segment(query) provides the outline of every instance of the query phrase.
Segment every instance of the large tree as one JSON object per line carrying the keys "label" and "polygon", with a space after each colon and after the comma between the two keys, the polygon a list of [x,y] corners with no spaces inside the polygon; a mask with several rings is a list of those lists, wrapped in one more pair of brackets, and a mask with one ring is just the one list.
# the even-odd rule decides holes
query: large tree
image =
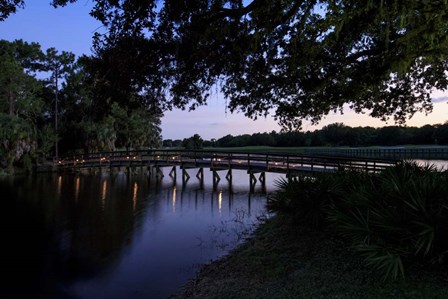
{"label": "large tree", "polygon": [[[59,54],[55,48],[48,48],[46,52],[45,58],[42,66],[44,71],[50,72],[50,78],[48,81],[49,86],[50,86],[54,93],[54,127],[57,134],[59,130],[58,128],[59,124],[59,92],[61,79],[67,77],[74,66],[75,59],[75,55],[72,53],[63,51]],[[59,151],[58,140],[56,140],[55,145],[55,156],[58,157],[59,155]]]}
{"label": "large tree", "polygon": [[[97,33],[94,37],[98,57],[116,62],[115,70],[119,72],[122,83],[131,82],[135,88],[151,91],[151,95],[164,108],[192,108],[206,103],[210,90],[217,88],[224,94],[231,112],[239,110],[253,118],[273,112],[280,123],[287,127],[298,127],[303,119],[319,121],[322,116],[347,105],[358,112],[367,112],[373,117],[384,119],[393,117],[399,124],[418,111],[430,112],[432,108],[430,96],[432,88],[446,90],[448,83],[446,72],[448,52],[448,2],[420,0],[321,0],[205,0],[187,1],[167,0],[163,1],[96,0],[91,15],[102,22],[108,33],[102,35]],[[53,5],[60,6],[77,0],[53,0]]]}

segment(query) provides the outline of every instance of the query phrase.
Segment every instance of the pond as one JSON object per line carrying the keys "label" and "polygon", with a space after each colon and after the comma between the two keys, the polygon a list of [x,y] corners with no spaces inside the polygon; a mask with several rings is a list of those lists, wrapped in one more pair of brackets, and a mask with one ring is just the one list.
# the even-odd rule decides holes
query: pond
{"label": "pond", "polygon": [[211,172],[205,170],[204,186],[200,185],[193,170],[189,170],[192,179],[183,185],[178,169],[177,183],[167,175],[169,168],[164,168],[165,176],[162,180],[146,174],[134,174],[129,176],[123,173],[113,174],[43,174],[26,177],[4,178],[0,179],[0,200],[2,244],[1,263],[2,280],[0,298],[166,298],[180,288],[187,280],[192,278],[201,266],[224,255],[244,240],[255,227],[260,219],[268,216],[265,210],[266,192],[274,190],[273,181],[282,175],[266,174],[266,189],[257,183],[254,192],[249,192],[249,175],[243,171],[234,171],[231,185],[224,177],[214,189]]}

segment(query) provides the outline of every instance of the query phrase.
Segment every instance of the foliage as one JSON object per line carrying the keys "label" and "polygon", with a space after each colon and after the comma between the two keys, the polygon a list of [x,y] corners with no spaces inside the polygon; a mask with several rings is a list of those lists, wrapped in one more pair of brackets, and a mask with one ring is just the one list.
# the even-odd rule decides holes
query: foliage
{"label": "foliage", "polygon": [[195,134],[189,138],[185,138],[182,142],[182,146],[186,149],[194,149],[192,150],[202,149],[203,145],[203,139],[197,134]]}
{"label": "foliage", "polygon": [[446,263],[446,255],[448,251],[448,242],[444,236],[448,233],[448,172],[439,172],[432,166],[421,167],[413,163],[404,163],[392,169],[387,170],[377,177],[372,177],[363,184],[361,188],[357,188],[342,201],[341,205],[334,210],[333,218],[340,233],[352,240],[355,249],[365,256],[368,263],[383,271],[386,277],[390,276],[395,278],[404,274],[403,263],[413,261],[436,263]]}
{"label": "foliage", "polygon": [[381,271],[385,278],[403,276],[405,266],[415,263],[447,264],[448,242],[445,236],[448,232],[448,171],[440,172],[432,166],[420,166],[415,163],[405,162],[376,175],[351,172],[341,173],[337,175],[329,174],[319,175],[314,178],[303,178],[292,182],[280,181],[278,191],[268,200],[268,208],[281,214],[289,215],[303,224],[321,227],[315,223],[325,224],[327,229],[333,230],[351,242],[355,250],[365,257],[367,263]]}
{"label": "foliage", "polygon": [[[107,66],[103,68],[96,68],[100,63],[93,58],[83,57],[75,61],[74,54],[67,52],[59,52],[52,47],[43,52],[38,43],[29,43],[18,40],[11,42],[0,40],[0,109],[2,128],[0,139],[2,159],[0,168],[6,168],[10,171],[16,166],[29,168],[36,163],[41,163],[53,153],[58,154],[57,145],[61,145],[62,153],[82,149],[88,151],[113,150],[117,147],[159,147],[161,142],[160,131],[160,110],[149,102],[150,95],[132,87],[122,90],[110,88],[117,83],[107,76]],[[111,91],[103,94],[104,90]]]}
{"label": "foliage", "polygon": [[[430,112],[432,108],[430,96],[432,88],[446,90],[448,83],[446,71],[447,66],[448,40],[446,33],[448,16],[448,2],[419,0],[405,1],[396,0],[359,2],[354,0],[344,1],[325,0],[321,1],[265,0],[240,1],[235,0],[217,1],[132,1],[96,0],[91,14],[106,27],[106,34],[96,33],[94,39],[95,49],[101,64],[110,64],[110,73],[120,90],[131,87],[140,90],[151,90],[151,97],[163,108],[193,108],[206,103],[211,89],[218,88],[226,97],[231,111],[240,111],[253,118],[266,115],[273,110],[278,121],[287,128],[299,127],[302,119],[310,119],[316,122],[332,111],[342,109],[345,103],[357,112],[367,111],[372,117],[383,119],[392,118],[401,123],[418,111]],[[54,0],[52,5],[61,6],[77,0]]]}
{"label": "foliage", "polygon": [[340,123],[336,123],[325,126],[320,130],[301,132],[299,131],[278,133],[274,131],[267,133],[246,134],[237,136],[227,135],[220,138],[215,142],[209,144],[221,147],[271,146],[281,147],[308,146],[351,146],[355,147],[372,146],[390,146],[411,144],[414,145],[448,145],[448,124],[426,125],[420,128],[414,127],[408,127],[388,126],[380,128],[366,127],[354,127],[346,126]]}
{"label": "foliage", "polygon": [[36,148],[36,134],[35,127],[28,122],[20,118],[2,113],[0,113],[0,165],[1,167],[12,171],[14,162],[18,161],[27,154],[33,152]]}
{"label": "foliage", "polygon": [[22,8],[24,7],[24,0],[2,0],[0,4],[0,21],[4,21],[9,15],[15,13],[17,9],[17,7]]}

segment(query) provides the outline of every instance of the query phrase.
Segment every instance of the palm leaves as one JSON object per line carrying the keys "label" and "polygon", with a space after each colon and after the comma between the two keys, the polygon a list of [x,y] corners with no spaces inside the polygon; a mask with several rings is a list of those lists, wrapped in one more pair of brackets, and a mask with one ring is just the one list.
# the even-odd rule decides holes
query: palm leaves
{"label": "palm leaves", "polygon": [[278,183],[279,191],[272,196],[267,204],[269,208],[280,213],[287,213],[307,223],[320,228],[325,224],[328,229],[333,229],[341,236],[350,241],[354,249],[365,257],[367,264],[381,271],[385,278],[404,276],[404,267],[412,262],[435,263],[446,263],[445,257],[448,252],[448,185],[448,171],[440,172],[430,165],[421,166],[411,162],[405,162],[380,174],[342,173],[335,175],[325,175],[314,178],[305,178],[290,182],[284,181]]}

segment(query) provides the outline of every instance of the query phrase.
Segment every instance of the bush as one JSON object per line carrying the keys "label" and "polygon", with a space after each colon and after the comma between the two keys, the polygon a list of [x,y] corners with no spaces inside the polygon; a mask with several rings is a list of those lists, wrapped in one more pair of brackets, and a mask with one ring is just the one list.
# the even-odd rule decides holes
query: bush
{"label": "bush", "polygon": [[332,210],[331,218],[339,233],[351,240],[355,249],[366,257],[367,263],[378,269],[382,270],[386,277],[393,277],[404,276],[404,265],[412,262],[435,263],[445,263],[448,250],[448,186],[448,172],[439,172],[432,166],[419,166],[415,163],[402,163],[393,168],[388,169],[379,175],[371,177],[362,188],[354,188],[351,196],[344,198],[336,208]]}
{"label": "bush", "polygon": [[281,214],[288,215],[301,224],[310,224],[315,227],[332,229],[351,242],[356,251],[364,256],[368,264],[381,271],[385,278],[404,276],[404,266],[416,262],[428,264],[446,263],[448,251],[448,183],[448,171],[440,172],[432,166],[420,166],[415,163],[404,162],[379,174],[365,174],[350,172],[334,174],[319,175],[314,178],[301,178],[295,181],[280,181],[278,184],[279,190],[268,199],[268,208]]}
{"label": "bush", "polygon": [[339,197],[342,192],[342,186],[340,181],[336,176],[325,174],[321,174],[316,177],[302,176],[294,177],[289,180],[281,179],[275,182],[277,189],[278,190],[268,197],[267,204],[267,209],[272,212],[277,212],[288,215],[295,223],[298,223],[318,229],[321,229],[326,226],[328,217],[329,210],[333,204],[333,200]]}

